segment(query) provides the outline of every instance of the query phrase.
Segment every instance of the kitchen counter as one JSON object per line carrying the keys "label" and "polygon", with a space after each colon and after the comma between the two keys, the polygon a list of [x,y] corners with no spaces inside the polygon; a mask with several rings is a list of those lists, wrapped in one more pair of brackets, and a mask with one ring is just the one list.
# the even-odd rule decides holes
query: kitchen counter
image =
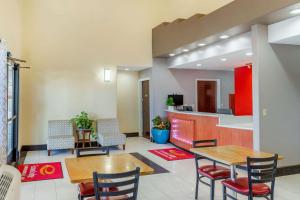
{"label": "kitchen counter", "polygon": [[190,115],[199,116],[215,117],[218,118],[218,122],[217,126],[220,127],[231,128],[249,130],[253,130],[253,117],[251,116],[237,116],[224,114],[212,113],[199,112],[179,111],[174,110],[176,111],[165,110],[168,112],[173,113]]}

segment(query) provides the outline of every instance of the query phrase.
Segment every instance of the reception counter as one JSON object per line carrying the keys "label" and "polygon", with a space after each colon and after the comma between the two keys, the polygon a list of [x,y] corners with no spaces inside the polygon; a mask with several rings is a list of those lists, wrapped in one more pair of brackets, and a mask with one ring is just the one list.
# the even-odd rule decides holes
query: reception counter
{"label": "reception counter", "polygon": [[171,123],[170,142],[180,147],[189,150],[192,146],[192,140],[197,140],[218,139],[218,145],[238,145],[250,148],[253,148],[253,122],[251,116],[237,116],[220,114],[212,113],[188,112],[174,111],[167,111],[167,116]]}

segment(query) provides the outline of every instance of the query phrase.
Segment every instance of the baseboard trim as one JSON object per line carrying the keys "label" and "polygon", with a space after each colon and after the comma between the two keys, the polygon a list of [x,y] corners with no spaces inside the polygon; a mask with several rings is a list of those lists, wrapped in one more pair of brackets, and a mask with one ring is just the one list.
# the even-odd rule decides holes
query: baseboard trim
{"label": "baseboard trim", "polygon": [[132,132],[128,133],[122,133],[126,135],[126,137],[139,137],[139,132]]}
{"label": "baseboard trim", "polygon": [[284,176],[292,175],[296,174],[300,174],[300,165],[294,165],[292,166],[278,167],[277,172],[277,177]]}

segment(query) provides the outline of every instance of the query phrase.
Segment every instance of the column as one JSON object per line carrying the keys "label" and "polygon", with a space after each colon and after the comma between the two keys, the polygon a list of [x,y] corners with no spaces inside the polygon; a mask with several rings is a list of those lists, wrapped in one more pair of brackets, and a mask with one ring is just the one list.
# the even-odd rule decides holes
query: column
{"label": "column", "polygon": [[7,159],[7,53],[5,45],[0,41],[0,164],[6,163]]}

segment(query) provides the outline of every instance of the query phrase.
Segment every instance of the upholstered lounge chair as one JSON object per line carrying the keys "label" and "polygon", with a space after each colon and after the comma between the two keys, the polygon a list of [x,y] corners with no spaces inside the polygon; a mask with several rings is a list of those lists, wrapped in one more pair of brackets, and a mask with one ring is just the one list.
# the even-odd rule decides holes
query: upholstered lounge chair
{"label": "upholstered lounge chair", "polygon": [[116,146],[121,145],[123,146],[123,150],[125,150],[126,138],[126,137],[124,134],[120,133],[118,120],[116,119],[98,119],[97,122],[97,141],[101,146],[106,147]]}
{"label": "upholstered lounge chair", "polygon": [[72,123],[68,120],[52,120],[48,121],[48,137],[47,144],[48,156],[50,156],[52,150],[70,149],[72,151],[72,155],[74,153],[75,139],[73,135],[73,127]]}

